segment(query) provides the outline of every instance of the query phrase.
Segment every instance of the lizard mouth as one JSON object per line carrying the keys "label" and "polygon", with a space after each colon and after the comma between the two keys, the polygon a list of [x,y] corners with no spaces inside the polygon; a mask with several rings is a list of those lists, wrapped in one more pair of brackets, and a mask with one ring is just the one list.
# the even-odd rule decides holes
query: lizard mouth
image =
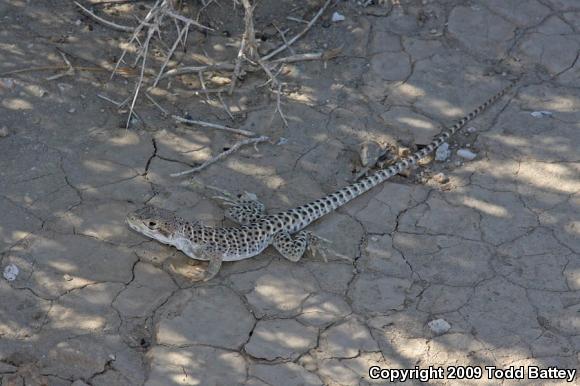
{"label": "lizard mouth", "polygon": [[126,222],[130,228],[139,233],[148,237],[156,240],[166,244],[172,244],[171,239],[168,235],[164,235],[162,231],[158,229],[156,230],[151,229],[144,224],[132,214],[131,214],[126,217]]}

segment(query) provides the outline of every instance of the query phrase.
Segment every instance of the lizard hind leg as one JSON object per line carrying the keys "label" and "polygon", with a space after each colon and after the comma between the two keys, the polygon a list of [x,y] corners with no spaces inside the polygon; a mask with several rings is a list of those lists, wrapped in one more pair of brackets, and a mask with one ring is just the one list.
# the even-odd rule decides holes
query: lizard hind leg
{"label": "lizard hind leg", "polygon": [[210,260],[204,276],[202,280],[207,281],[213,278],[219,271],[221,267],[223,260],[223,255],[215,248],[210,247],[212,246],[208,246],[203,249],[202,254],[206,260]]}
{"label": "lizard hind leg", "polygon": [[329,241],[315,235],[308,231],[300,231],[294,237],[285,231],[280,231],[274,236],[273,245],[283,257],[293,262],[299,261],[308,249],[312,255],[320,254],[325,262],[327,261],[325,250],[319,246],[320,241],[329,242]]}

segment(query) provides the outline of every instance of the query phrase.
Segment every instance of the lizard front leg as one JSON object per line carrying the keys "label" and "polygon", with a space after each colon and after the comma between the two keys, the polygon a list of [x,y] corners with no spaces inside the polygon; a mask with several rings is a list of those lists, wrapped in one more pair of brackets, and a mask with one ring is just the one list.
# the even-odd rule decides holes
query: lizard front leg
{"label": "lizard front leg", "polygon": [[204,281],[208,281],[214,277],[219,271],[221,267],[223,260],[223,254],[216,249],[210,246],[206,246],[201,252],[204,260],[210,260],[204,276],[202,280]]}

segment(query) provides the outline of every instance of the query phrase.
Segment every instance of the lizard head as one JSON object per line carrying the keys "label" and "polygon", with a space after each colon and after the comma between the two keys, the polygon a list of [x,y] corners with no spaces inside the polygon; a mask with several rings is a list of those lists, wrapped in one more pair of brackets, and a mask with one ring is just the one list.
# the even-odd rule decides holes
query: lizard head
{"label": "lizard head", "polygon": [[173,244],[176,238],[181,235],[182,229],[187,222],[172,211],[152,206],[146,206],[127,215],[126,220],[129,226],[134,230],[146,236],[154,239],[166,244]]}

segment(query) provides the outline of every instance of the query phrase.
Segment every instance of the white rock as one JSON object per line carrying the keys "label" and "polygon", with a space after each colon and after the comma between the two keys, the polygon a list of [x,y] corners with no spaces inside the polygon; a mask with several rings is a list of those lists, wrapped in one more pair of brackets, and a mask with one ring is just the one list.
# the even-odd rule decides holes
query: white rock
{"label": "white rock", "polygon": [[474,153],[468,149],[460,149],[457,151],[457,155],[467,160],[472,160],[476,158],[478,154]]}
{"label": "white rock", "polygon": [[18,275],[19,274],[19,270],[17,266],[13,264],[8,264],[4,269],[3,274],[4,278],[8,281],[14,281]]}
{"label": "white rock", "polygon": [[436,319],[429,322],[428,321],[428,325],[432,332],[437,335],[441,335],[449,331],[451,327],[451,326],[446,320],[442,319]]}
{"label": "white rock", "polygon": [[469,127],[466,129],[468,133],[473,133],[477,131],[478,130],[474,127]]}
{"label": "white rock", "polygon": [[433,180],[441,184],[445,184],[445,183],[449,182],[449,178],[443,173],[438,173],[433,176]]}
{"label": "white rock", "polygon": [[0,126],[0,137],[5,137],[9,135],[10,133],[7,127],[6,126],[2,126],[1,128]]}
{"label": "white rock", "polygon": [[536,118],[539,118],[550,117],[553,115],[552,112],[548,111],[533,111],[535,112],[531,112],[530,115]]}
{"label": "white rock", "polygon": [[338,12],[334,12],[332,16],[332,22],[337,22],[344,21],[346,17]]}
{"label": "white rock", "polygon": [[449,145],[448,143],[444,143],[438,147],[435,154],[435,160],[440,161],[444,161],[448,159],[451,153],[449,149]]}

